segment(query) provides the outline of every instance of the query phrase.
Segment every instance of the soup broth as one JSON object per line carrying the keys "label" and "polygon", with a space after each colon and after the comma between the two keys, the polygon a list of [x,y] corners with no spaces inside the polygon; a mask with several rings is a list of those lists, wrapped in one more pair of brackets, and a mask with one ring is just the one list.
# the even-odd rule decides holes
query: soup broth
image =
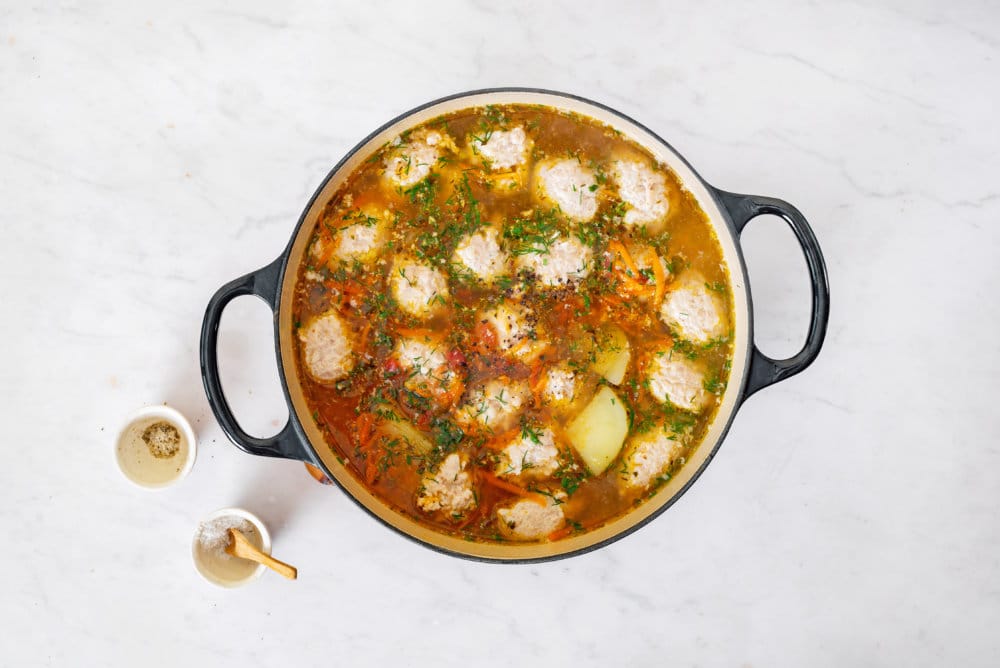
{"label": "soup broth", "polygon": [[423,123],[373,153],[326,204],[298,273],[293,306],[296,351],[305,396],[328,446],[369,489],[396,510],[442,532],[478,541],[551,541],[587,531],[614,519],[656,493],[700,444],[728,381],[732,352],[732,290],[720,246],[705,213],[673,172],[636,144],[592,119],[546,107],[512,105],[470,108]]}

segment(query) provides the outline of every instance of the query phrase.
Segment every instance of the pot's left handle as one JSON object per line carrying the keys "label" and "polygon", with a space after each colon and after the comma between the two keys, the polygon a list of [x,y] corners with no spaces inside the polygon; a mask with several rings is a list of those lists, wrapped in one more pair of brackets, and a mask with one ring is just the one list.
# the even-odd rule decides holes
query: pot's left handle
{"label": "pot's left handle", "polygon": [[310,460],[307,449],[295,431],[291,418],[276,435],[266,438],[259,438],[248,435],[239,425],[224,394],[219,373],[217,347],[219,326],[222,313],[230,301],[239,296],[254,295],[267,302],[277,318],[279,282],[283,257],[279,258],[272,263],[222,286],[209,301],[204,318],[200,342],[200,357],[202,378],[209,403],[216,418],[229,439],[239,448],[250,454],[306,461]]}

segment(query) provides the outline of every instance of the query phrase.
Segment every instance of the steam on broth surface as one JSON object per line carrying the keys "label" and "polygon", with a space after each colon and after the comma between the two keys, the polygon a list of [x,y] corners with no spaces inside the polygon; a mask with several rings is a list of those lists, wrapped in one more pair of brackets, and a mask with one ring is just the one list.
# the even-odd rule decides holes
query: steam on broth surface
{"label": "steam on broth surface", "polygon": [[595,120],[545,107],[512,105],[464,109],[417,126],[371,155],[327,204],[298,273],[293,310],[297,353],[305,396],[329,447],[366,486],[395,509],[439,531],[479,541],[554,541],[600,526],[652,496],[701,442],[728,380],[732,353],[732,291],[721,249],[706,216],[672,172],[637,145]]}

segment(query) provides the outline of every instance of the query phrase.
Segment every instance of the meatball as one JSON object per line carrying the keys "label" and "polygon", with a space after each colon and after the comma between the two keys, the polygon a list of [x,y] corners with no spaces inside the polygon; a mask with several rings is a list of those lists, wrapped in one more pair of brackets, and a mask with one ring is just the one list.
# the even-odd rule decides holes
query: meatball
{"label": "meatball", "polygon": [[513,381],[504,376],[500,376],[472,389],[463,404],[459,407],[457,417],[465,424],[477,425],[487,430],[503,431],[513,426],[525,405],[529,403],[531,396],[530,389],[525,381]]}
{"label": "meatball", "polygon": [[477,504],[471,476],[467,470],[467,460],[455,452],[445,458],[432,476],[424,478],[422,486],[417,498],[417,506],[426,512],[442,511],[453,515],[471,509]]}
{"label": "meatball", "polygon": [[542,200],[556,204],[566,216],[578,222],[586,222],[593,218],[597,210],[597,185],[594,172],[586,168],[576,159],[565,159],[557,161],[544,161],[537,166],[535,172],[537,193]]}
{"label": "meatball", "polygon": [[537,540],[545,537],[564,526],[565,520],[562,504],[548,498],[544,500],[526,499],[519,500],[508,507],[497,508],[498,526],[501,533],[509,538],[521,540]]}
{"label": "meatball", "polygon": [[497,336],[497,346],[499,350],[525,362],[529,362],[539,355],[547,344],[538,340],[533,315],[527,307],[511,301],[505,301],[494,308],[480,314],[478,321],[492,326]]}
{"label": "meatball", "polygon": [[462,239],[456,247],[454,261],[466,267],[481,280],[487,283],[491,283],[508,272],[509,255],[499,246],[497,229],[488,228],[480,232],[469,235]]}
{"label": "meatball", "polygon": [[560,286],[583,279],[590,273],[592,262],[592,250],[574,237],[559,236],[544,252],[531,252],[518,256],[517,261],[519,269],[531,271],[542,285],[553,287]]}
{"label": "meatball", "polygon": [[430,341],[413,338],[400,338],[397,343],[395,353],[404,370],[411,371],[414,375],[429,376],[447,367],[447,360],[439,346]]}
{"label": "meatball", "polygon": [[353,369],[355,361],[347,327],[336,312],[330,311],[317,317],[300,329],[298,334],[303,346],[303,358],[307,372],[317,381],[327,383],[343,378]]}
{"label": "meatball", "polygon": [[682,447],[661,430],[636,436],[627,444],[623,459],[623,469],[621,476],[627,487],[641,489],[649,487],[653,480],[666,472],[681,453]]}
{"label": "meatball", "polygon": [[429,341],[412,338],[400,338],[397,342],[394,354],[407,375],[404,384],[408,389],[422,396],[434,398],[439,407],[447,407],[454,403],[462,391],[463,378],[451,368],[441,345]]}
{"label": "meatball", "polygon": [[407,260],[398,263],[394,266],[391,277],[392,289],[397,302],[403,310],[414,316],[425,318],[431,315],[442,306],[449,294],[447,280],[444,273],[420,262]]}
{"label": "meatball", "polygon": [[567,405],[575,399],[577,387],[576,374],[565,362],[546,370],[542,388],[542,396],[547,404],[558,405]]}
{"label": "meatball", "polygon": [[660,402],[669,402],[682,409],[696,412],[705,406],[709,394],[703,389],[704,374],[694,362],[679,354],[674,354],[668,349],[652,357],[648,367],[648,386],[652,395]]}
{"label": "meatball", "polygon": [[660,308],[660,318],[684,338],[702,344],[726,333],[725,310],[719,295],[707,287],[704,277],[698,271],[689,271],[682,274],[666,294]]}
{"label": "meatball", "polygon": [[410,188],[426,178],[437,164],[439,159],[443,154],[443,150],[450,143],[450,139],[435,130],[429,130],[412,134],[405,143],[401,142],[386,161],[385,175],[391,185],[400,188]]}
{"label": "meatball", "polygon": [[388,229],[386,212],[377,211],[372,208],[364,208],[344,216],[342,220],[336,221],[339,228],[334,236],[335,256],[346,261],[358,260],[364,262],[372,261],[388,238]]}
{"label": "meatball", "polygon": [[520,167],[526,163],[530,146],[530,142],[523,128],[519,126],[507,131],[493,131],[484,136],[473,136],[471,143],[473,150],[481,156],[492,171],[508,171]]}
{"label": "meatball", "polygon": [[551,475],[559,468],[559,450],[555,443],[553,431],[548,427],[537,429],[528,427],[522,430],[501,452],[501,456],[496,471],[497,475],[512,476],[546,477]]}
{"label": "meatball", "polygon": [[619,196],[628,206],[622,221],[627,225],[645,225],[656,230],[660,227],[669,210],[669,202],[667,194],[665,175],[652,169],[644,163],[632,160],[617,160],[612,163],[612,175],[618,187]]}

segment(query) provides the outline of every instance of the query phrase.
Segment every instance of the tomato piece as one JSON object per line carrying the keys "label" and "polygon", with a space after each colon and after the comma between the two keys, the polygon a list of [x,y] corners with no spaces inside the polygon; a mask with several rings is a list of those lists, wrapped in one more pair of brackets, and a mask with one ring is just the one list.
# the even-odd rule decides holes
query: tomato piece
{"label": "tomato piece", "polygon": [[397,375],[402,371],[402,367],[398,359],[394,357],[390,357],[385,362],[383,367],[385,375],[388,377],[392,377]]}
{"label": "tomato piece", "polygon": [[452,348],[445,355],[451,370],[456,371],[466,367],[467,365],[467,361],[464,354],[458,348]]}
{"label": "tomato piece", "polygon": [[478,322],[473,329],[473,339],[482,352],[488,353],[496,349],[498,344],[498,336],[494,327],[490,324],[486,322]]}

